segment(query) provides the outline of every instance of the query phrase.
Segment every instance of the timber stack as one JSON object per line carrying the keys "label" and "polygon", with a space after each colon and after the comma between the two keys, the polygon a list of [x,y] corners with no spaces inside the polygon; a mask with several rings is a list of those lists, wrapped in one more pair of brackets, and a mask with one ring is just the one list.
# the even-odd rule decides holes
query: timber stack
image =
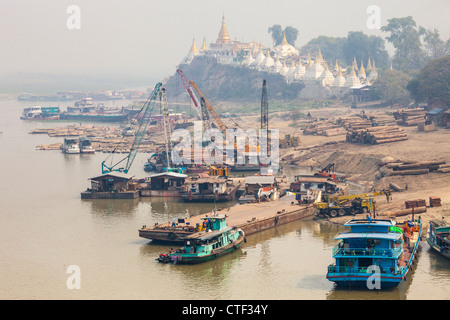
{"label": "timber stack", "polygon": [[407,140],[408,138],[404,131],[396,125],[388,125],[390,126],[385,126],[369,127],[361,129],[348,129],[346,139],[347,142],[367,144],[381,144]]}
{"label": "timber stack", "polygon": [[346,132],[342,127],[331,120],[320,120],[312,123],[308,125],[304,128],[303,133],[305,135],[310,135],[331,136],[344,135],[347,133]]}
{"label": "timber stack", "polygon": [[398,125],[407,126],[416,126],[424,124],[426,119],[426,111],[422,108],[415,108],[413,109],[399,110],[393,113],[395,119]]}
{"label": "timber stack", "polygon": [[386,168],[388,169],[387,174],[392,176],[399,175],[416,175],[427,174],[431,172],[440,172],[440,167],[445,165],[447,163],[444,161],[424,161],[420,162],[395,162],[386,164]]}
{"label": "timber stack", "polygon": [[438,197],[429,197],[429,203],[430,207],[437,207],[441,206],[441,199]]}

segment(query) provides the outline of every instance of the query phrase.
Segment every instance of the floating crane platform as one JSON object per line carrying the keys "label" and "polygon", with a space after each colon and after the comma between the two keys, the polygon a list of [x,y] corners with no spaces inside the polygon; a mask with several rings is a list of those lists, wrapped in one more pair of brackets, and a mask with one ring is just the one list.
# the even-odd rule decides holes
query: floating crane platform
{"label": "floating crane platform", "polygon": [[[246,236],[300,219],[313,216],[316,210],[312,205],[298,204],[294,196],[287,195],[276,201],[266,201],[258,203],[249,203],[232,207],[228,210],[220,210],[227,215],[227,222],[229,226],[236,227],[244,231]],[[185,223],[180,223],[173,228],[170,223],[158,224],[151,227],[143,226],[139,231],[139,236],[145,239],[168,242],[181,242],[187,236],[198,232],[198,226],[202,226],[203,219],[215,213],[209,213],[192,217],[186,220]]]}

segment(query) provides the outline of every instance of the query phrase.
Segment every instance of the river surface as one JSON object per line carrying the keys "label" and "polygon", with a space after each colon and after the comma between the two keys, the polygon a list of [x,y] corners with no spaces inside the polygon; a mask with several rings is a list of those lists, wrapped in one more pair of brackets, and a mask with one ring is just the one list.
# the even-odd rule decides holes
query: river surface
{"label": "river surface", "polygon": [[[33,122],[20,120],[22,109],[31,104],[4,98],[0,101],[0,168],[2,168],[0,188],[0,299],[189,299],[229,299],[294,300],[311,299],[315,300],[336,299],[450,299],[450,262],[430,251],[426,242],[422,241],[415,270],[395,289],[386,291],[354,290],[337,289],[325,278],[327,267],[332,261],[333,235],[344,230],[342,226],[317,223],[311,219],[301,220],[247,237],[247,241],[240,250],[216,260],[193,266],[159,264],[155,260],[159,253],[166,251],[171,247],[153,243],[138,236],[138,229],[142,226],[208,212],[213,209],[214,204],[187,204],[172,200],[149,198],[130,200],[80,200],[80,193],[90,185],[88,179],[101,174],[101,162],[111,155],[100,153],[89,155],[66,155],[58,151],[37,151],[34,146],[59,142],[64,139],[27,133],[32,129],[66,125],[71,122]],[[142,167],[149,154],[138,154],[129,173],[139,177],[147,176]],[[78,282],[70,282],[74,265],[79,275]],[[65,110],[66,103],[50,102],[45,105],[60,106]],[[301,172],[291,168],[283,173],[290,175]],[[224,208],[231,204],[219,204]],[[123,154],[116,156],[118,161]]]}

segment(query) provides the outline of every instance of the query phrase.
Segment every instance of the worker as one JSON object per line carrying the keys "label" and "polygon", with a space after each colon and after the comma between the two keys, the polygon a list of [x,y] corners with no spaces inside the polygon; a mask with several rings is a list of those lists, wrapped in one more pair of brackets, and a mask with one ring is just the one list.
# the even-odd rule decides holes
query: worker
{"label": "worker", "polygon": [[408,185],[406,184],[405,186],[405,190],[408,190]]}

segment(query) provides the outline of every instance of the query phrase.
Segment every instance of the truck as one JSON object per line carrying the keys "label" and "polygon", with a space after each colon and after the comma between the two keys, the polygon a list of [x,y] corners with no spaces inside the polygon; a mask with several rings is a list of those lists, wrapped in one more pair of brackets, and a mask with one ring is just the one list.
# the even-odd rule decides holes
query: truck
{"label": "truck", "polygon": [[389,190],[383,190],[369,193],[346,195],[323,195],[316,200],[313,205],[317,209],[317,213],[320,217],[326,215],[332,217],[348,215],[355,215],[361,213],[373,212],[376,208],[376,202],[374,196],[385,195],[389,202],[391,194]]}

